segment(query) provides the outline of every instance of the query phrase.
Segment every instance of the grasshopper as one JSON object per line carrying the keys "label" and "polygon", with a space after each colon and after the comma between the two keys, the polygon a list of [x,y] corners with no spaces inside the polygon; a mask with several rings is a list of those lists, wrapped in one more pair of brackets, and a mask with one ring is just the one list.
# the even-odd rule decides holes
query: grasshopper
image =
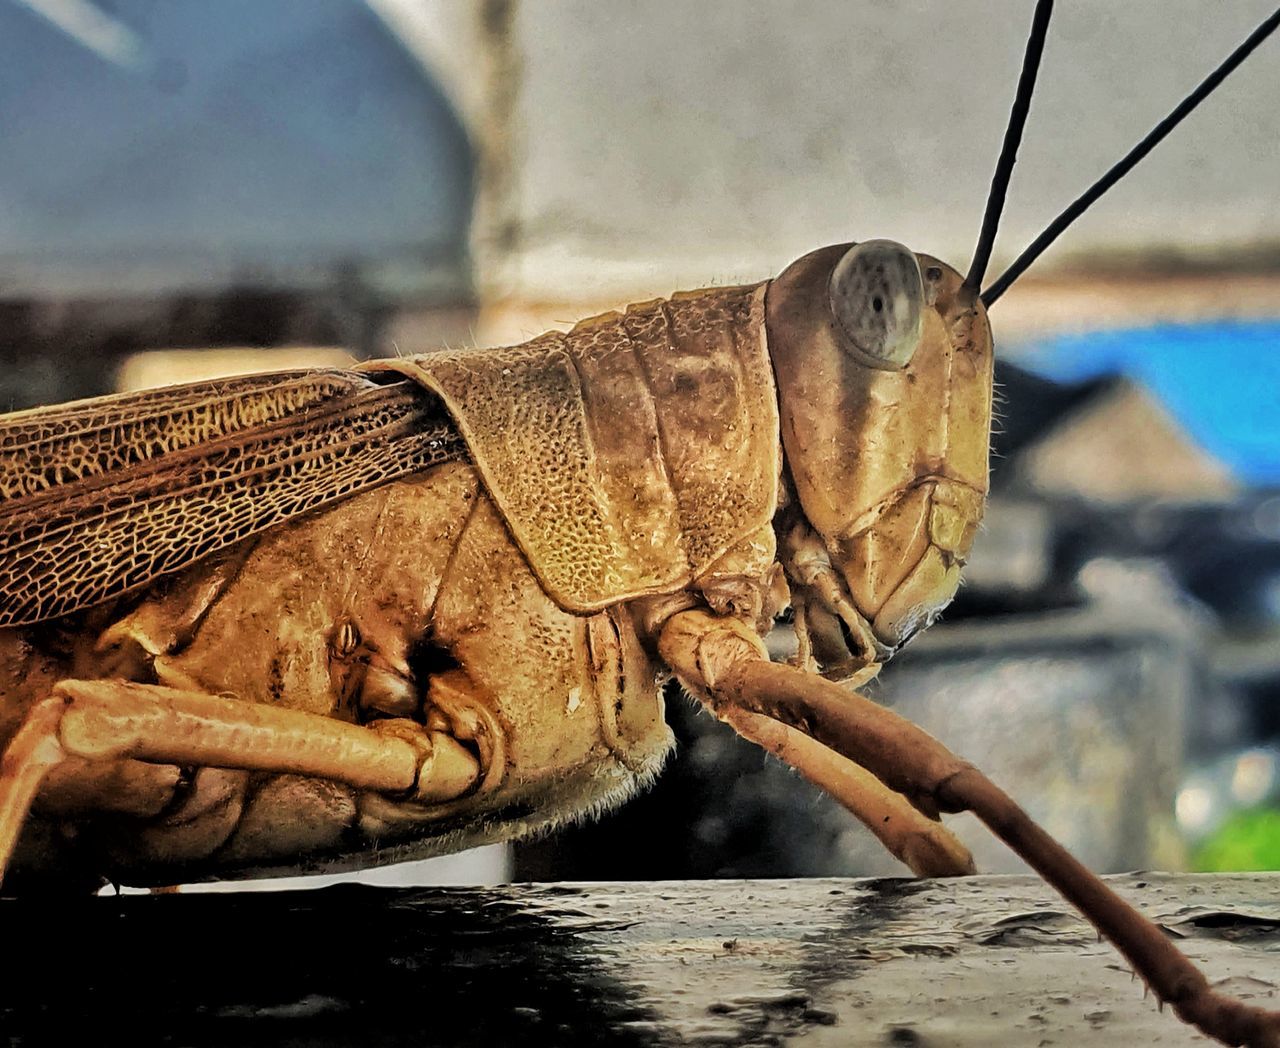
{"label": "grasshopper", "polygon": [[[1041,0],[977,255],[968,273],[881,239],[818,249],[762,284],[679,293],[503,349],[438,352],[340,370],[286,372],[109,397],[13,414],[0,420],[0,871],[9,887],[172,883],[183,878],[387,863],[518,837],[616,805],[656,776],[671,745],[660,689],[671,676],[715,715],[837,797],[918,875],[965,875],[974,864],[937,815],[971,810],[1085,914],[1179,1016],[1228,1043],[1280,1044],[1280,1016],[1219,995],[1163,934],[1069,855],[982,774],[922,731],[854,691],[954,596],[987,495],[993,342],[986,311],[1013,276],[980,290],[1052,6]],[[799,648],[790,665],[771,662],[762,638],[785,608],[792,607]]]}

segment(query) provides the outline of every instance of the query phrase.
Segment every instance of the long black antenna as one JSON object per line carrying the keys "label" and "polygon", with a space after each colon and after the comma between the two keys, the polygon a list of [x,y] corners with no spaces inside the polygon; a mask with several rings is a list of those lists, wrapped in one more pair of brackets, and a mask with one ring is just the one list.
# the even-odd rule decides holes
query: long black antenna
{"label": "long black antenna", "polygon": [[1261,23],[1239,47],[1122,159],[1117,163],[1056,218],[981,295],[984,304],[989,308],[1062,232],[1141,160],[1180,122],[1191,112],[1232,72],[1239,66],[1258,45],[1280,25],[1280,7]]}
{"label": "long black antenna", "polygon": [[977,294],[988,265],[1014,164],[1028,113],[1054,0],[1038,0],[1026,46],[1023,64],[1001,151],[993,178],[979,238],[972,263],[963,285]]}

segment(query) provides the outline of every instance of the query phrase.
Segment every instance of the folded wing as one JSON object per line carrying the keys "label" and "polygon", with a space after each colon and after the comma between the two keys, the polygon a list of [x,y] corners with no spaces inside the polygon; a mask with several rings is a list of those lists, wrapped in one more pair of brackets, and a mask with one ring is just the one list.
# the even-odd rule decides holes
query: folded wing
{"label": "folded wing", "polygon": [[0,417],[0,627],[28,624],[64,615],[139,588],[263,530],[375,486],[467,455],[465,445],[438,400],[413,382],[377,382],[356,372],[317,370],[249,376],[94,399]]}

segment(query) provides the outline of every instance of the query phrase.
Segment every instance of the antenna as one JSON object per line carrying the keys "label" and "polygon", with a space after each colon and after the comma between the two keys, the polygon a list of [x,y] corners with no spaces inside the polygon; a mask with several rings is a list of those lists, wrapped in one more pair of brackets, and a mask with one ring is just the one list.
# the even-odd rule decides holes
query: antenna
{"label": "antenna", "polygon": [[1058,216],[980,296],[988,309],[1059,235],[1142,159],[1239,66],[1258,45],[1280,25],[1280,7],[1254,30],[1247,39],[1167,116],[1127,154]]}
{"label": "antenna", "polygon": [[993,177],[980,234],[972,264],[963,284],[976,294],[980,288],[990,257],[1027,116],[1053,7],[1053,0],[1038,0],[1026,46],[1022,68],[1001,151]]}

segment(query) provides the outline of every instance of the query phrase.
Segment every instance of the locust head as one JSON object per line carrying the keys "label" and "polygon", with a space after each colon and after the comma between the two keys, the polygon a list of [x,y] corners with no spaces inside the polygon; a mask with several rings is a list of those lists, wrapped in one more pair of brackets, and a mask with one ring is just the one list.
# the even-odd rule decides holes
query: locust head
{"label": "locust head", "polygon": [[826,675],[843,679],[882,662],[952,600],[979,522],[987,489],[992,387],[992,344],[984,307],[953,268],[887,240],[819,249],[795,262],[770,284],[766,300],[769,346],[778,384],[783,446],[793,502],[782,518],[781,544],[803,636]]}

